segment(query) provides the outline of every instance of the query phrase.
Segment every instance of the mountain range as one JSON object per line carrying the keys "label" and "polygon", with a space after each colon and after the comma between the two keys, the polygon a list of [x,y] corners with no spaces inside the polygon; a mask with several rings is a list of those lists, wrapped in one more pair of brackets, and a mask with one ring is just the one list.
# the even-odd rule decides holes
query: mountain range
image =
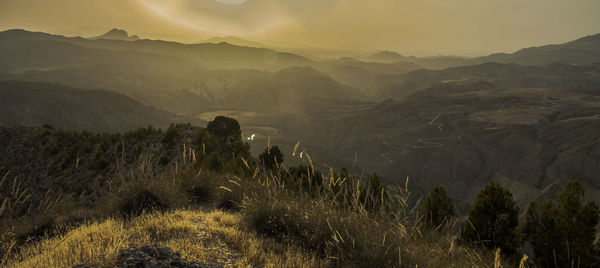
{"label": "mountain range", "polygon": [[[451,197],[466,204],[472,201],[478,189],[492,179],[499,180],[515,193],[520,205],[554,196],[561,183],[569,179],[581,180],[595,197],[600,189],[598,118],[600,114],[600,35],[589,36],[563,44],[526,48],[511,54],[497,54],[476,58],[448,56],[412,57],[389,51],[378,52],[369,56],[349,56],[333,59],[302,55],[281,51],[233,37],[205,40],[212,43],[187,44],[158,40],[139,39],[122,30],[114,29],[104,35],[92,38],[68,37],[22,30],[0,31],[0,85],[2,97],[2,125],[27,125],[50,124],[65,128],[101,131],[116,131],[149,125],[163,126],[174,120],[210,120],[216,115],[228,115],[240,120],[245,135],[256,134],[257,138],[251,141],[254,154],[260,152],[268,142],[280,144],[285,153],[291,152],[297,143],[326,169],[330,167],[352,167],[353,172],[378,172],[390,182],[404,181],[407,175],[411,177],[411,185],[423,193],[434,185],[446,186]],[[304,163],[305,159],[294,156],[285,161]]]}

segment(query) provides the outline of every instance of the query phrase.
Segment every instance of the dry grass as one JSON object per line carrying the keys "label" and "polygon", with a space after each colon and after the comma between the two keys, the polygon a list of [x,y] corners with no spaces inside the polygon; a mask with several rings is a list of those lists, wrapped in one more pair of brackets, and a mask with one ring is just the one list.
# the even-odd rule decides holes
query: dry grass
{"label": "dry grass", "polygon": [[[153,163],[150,156],[140,157],[139,168],[123,170],[111,182],[100,206],[91,208],[95,220],[67,232],[43,239],[33,244],[26,244],[4,256],[8,267],[68,267],[84,262],[107,267],[114,267],[119,249],[151,244],[169,247],[190,261],[234,267],[374,267],[499,267],[501,258],[493,252],[460,246],[449,232],[421,228],[422,220],[408,212],[408,177],[405,185],[396,189],[376,188],[369,181],[342,177],[331,171],[329,176],[317,176],[310,155],[305,153],[310,168],[306,170],[307,177],[298,179],[289,176],[290,172],[283,167],[272,173],[251,168],[244,158],[240,177],[224,172],[203,171],[203,165],[196,165],[196,152],[185,144],[173,170],[159,176],[151,172]],[[148,190],[175,211],[145,215],[126,221],[109,217],[116,215],[123,202],[141,190]],[[28,194],[13,180],[9,199],[4,200],[0,211],[6,213],[14,210],[15,204],[22,204]],[[44,198],[44,207],[59,202],[53,199]],[[211,210],[214,206],[231,211]],[[0,185],[7,179],[5,175]]]}
{"label": "dry grass", "polygon": [[78,263],[87,262],[103,266],[114,266],[119,249],[150,244],[170,247],[175,251],[181,252],[184,259],[210,264],[216,264],[232,267],[260,266],[311,267],[323,263],[299,249],[268,239],[262,239],[244,229],[240,223],[240,214],[213,211],[209,212],[186,210],[180,210],[163,214],[144,215],[126,223],[119,220],[111,219],[100,222],[90,223],[69,232],[64,235],[44,240],[39,243],[23,248],[20,252],[7,261],[7,267],[70,267]]}

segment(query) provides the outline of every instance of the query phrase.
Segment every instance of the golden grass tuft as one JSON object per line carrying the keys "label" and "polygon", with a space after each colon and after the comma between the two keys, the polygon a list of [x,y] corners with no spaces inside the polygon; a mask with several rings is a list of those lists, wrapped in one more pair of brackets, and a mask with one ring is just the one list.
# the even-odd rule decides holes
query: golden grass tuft
{"label": "golden grass tuft", "polygon": [[240,214],[218,211],[178,210],[170,213],[143,215],[128,222],[112,219],[86,224],[63,235],[43,240],[39,243],[22,248],[20,252],[8,259],[5,267],[69,267],[84,262],[102,266],[115,266],[118,250],[150,244],[169,247],[173,250],[181,253],[182,257],[190,261],[234,267],[258,266],[313,267],[324,264],[297,247],[282,244],[274,240],[261,238],[243,228]]}

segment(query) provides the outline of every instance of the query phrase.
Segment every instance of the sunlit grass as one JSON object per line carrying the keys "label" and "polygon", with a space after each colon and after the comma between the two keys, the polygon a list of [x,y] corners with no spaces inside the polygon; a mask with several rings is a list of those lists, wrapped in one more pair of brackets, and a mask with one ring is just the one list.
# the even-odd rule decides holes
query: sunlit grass
{"label": "sunlit grass", "polygon": [[69,267],[84,262],[105,267],[114,267],[117,258],[118,250],[150,244],[169,247],[175,251],[180,252],[184,259],[209,264],[216,264],[231,267],[259,266],[314,267],[325,263],[296,247],[280,243],[270,239],[264,239],[249,231],[240,222],[241,214],[224,212],[216,210],[207,212],[198,210],[178,210],[171,213],[143,215],[129,222],[112,219],[86,224],[63,235],[48,239],[26,247],[8,260],[7,267]]}

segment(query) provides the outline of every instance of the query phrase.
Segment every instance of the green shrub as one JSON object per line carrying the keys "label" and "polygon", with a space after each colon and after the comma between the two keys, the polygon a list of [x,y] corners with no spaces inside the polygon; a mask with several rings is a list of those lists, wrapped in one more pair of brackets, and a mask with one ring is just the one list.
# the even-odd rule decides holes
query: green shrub
{"label": "green shrub", "polygon": [[171,146],[174,145],[177,140],[178,138],[179,140],[180,135],[179,131],[177,127],[172,125],[172,126],[167,129],[163,135],[162,140],[161,138],[161,143],[166,144]]}
{"label": "green shrub", "polygon": [[204,162],[205,167],[212,171],[219,172],[223,171],[225,163],[223,159],[221,158],[217,152],[212,152],[207,158]]}

